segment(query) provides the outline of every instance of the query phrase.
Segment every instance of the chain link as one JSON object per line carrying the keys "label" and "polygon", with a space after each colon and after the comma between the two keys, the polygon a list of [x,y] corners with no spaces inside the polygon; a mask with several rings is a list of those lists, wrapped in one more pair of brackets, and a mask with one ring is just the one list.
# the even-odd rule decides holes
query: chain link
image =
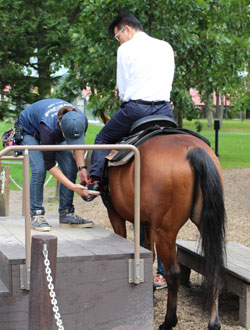
{"label": "chain link", "polygon": [[49,262],[48,255],[47,244],[44,244],[43,247],[43,254],[44,258],[45,272],[47,275],[48,288],[50,292],[51,302],[51,303],[53,306],[54,318],[55,316],[57,326],[59,330],[64,330],[64,328],[62,324],[61,316],[59,312],[59,308],[57,305],[57,303],[56,294],[54,290],[53,279],[51,275],[50,260]]}

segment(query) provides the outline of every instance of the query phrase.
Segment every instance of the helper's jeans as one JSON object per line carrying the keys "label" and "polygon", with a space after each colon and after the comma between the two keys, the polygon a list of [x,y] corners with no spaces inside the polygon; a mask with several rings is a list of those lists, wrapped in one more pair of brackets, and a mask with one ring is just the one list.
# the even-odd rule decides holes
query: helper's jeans
{"label": "helper's jeans", "polygon": [[[30,203],[31,215],[45,215],[45,210],[43,206],[43,196],[44,184],[46,176],[46,172],[43,157],[42,151],[29,151],[29,157],[31,170],[30,191]],[[56,159],[62,171],[67,178],[75,184],[77,172],[77,167],[71,150],[66,150],[64,151],[56,151]],[[68,213],[74,212],[73,200],[74,192],[65,187],[63,184],[60,184],[60,189],[59,214]],[[39,141],[32,136],[24,133],[23,145],[40,145]],[[60,143],[65,145],[65,142]]]}
{"label": "helper's jeans", "polygon": [[[117,112],[114,115],[109,121],[102,129],[96,137],[95,144],[110,144],[117,143],[120,139],[129,135],[130,128],[135,121],[141,118],[152,115],[162,115],[167,116],[173,118],[171,106],[167,101],[165,104],[157,105],[146,105],[138,104],[133,102],[129,102],[122,105],[121,109]],[[105,157],[108,154],[109,150],[94,150],[92,155],[90,176],[101,177],[103,165],[104,165]]]}

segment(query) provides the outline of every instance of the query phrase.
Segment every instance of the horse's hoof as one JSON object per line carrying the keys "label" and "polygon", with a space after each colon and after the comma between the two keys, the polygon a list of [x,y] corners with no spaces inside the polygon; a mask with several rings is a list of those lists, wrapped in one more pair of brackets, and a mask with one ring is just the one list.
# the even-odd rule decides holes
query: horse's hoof
{"label": "horse's hoof", "polygon": [[171,330],[177,325],[178,321],[178,319],[176,315],[174,317],[173,315],[171,319],[167,318],[165,320],[163,324],[161,326],[160,324],[159,330]]}
{"label": "horse's hoof", "polygon": [[216,322],[209,322],[208,327],[209,330],[219,330],[221,329],[221,325],[219,321],[217,319]]}
{"label": "horse's hoof", "polygon": [[167,326],[165,322],[161,325],[160,326],[158,330],[172,330],[173,329],[171,325],[170,327],[168,326]]}

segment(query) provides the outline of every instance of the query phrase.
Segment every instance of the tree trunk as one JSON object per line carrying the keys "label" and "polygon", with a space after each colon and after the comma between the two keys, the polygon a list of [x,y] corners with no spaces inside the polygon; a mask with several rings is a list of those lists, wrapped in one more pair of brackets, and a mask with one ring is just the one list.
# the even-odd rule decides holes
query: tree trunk
{"label": "tree trunk", "polygon": [[42,56],[38,56],[38,75],[39,77],[37,81],[38,92],[41,98],[45,98],[49,96],[51,93],[51,86],[50,71],[50,67],[51,63],[48,61],[44,61],[42,57],[40,61],[40,57]]}
{"label": "tree trunk", "polygon": [[148,33],[151,37],[152,33],[152,29],[153,15],[153,2],[154,1],[150,0],[149,6],[148,19]]}
{"label": "tree trunk", "polygon": [[224,105],[224,97],[221,93],[221,100],[220,113],[219,118],[220,122],[220,126],[222,129],[222,125],[224,113],[225,106]]}
{"label": "tree trunk", "polygon": [[215,114],[215,118],[219,119],[220,109],[220,104],[219,106],[220,98],[220,93],[216,93],[216,107]]}
{"label": "tree trunk", "polygon": [[175,111],[174,110],[175,115],[175,119],[177,122],[178,127],[182,128],[183,126],[182,110],[179,108],[175,107],[174,109]]}
{"label": "tree trunk", "polygon": [[206,95],[206,100],[205,109],[206,117],[208,121],[208,126],[209,128],[212,127],[213,116],[213,112],[211,106],[211,102],[212,94],[208,93]]}

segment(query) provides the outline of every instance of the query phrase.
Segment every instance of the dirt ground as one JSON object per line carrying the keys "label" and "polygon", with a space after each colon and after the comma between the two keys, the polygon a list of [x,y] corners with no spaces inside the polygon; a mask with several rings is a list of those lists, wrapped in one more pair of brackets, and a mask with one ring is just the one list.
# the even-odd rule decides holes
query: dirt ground
{"label": "dirt ground", "polygon": [[[238,242],[250,247],[250,221],[249,217],[250,211],[250,204],[249,200],[250,194],[250,168],[246,169],[223,170],[225,190],[225,202],[227,214],[227,240]],[[180,287],[178,298],[178,317],[179,321],[175,329],[180,330],[202,330],[207,329],[208,318],[208,314],[201,309],[201,300],[200,277],[194,272],[191,273],[191,289]],[[107,229],[112,230],[105,207],[103,205],[100,197],[96,198],[93,202],[89,203],[84,202],[79,196],[76,196],[75,201],[76,212],[80,215],[91,220]],[[238,315],[239,302],[237,297],[228,293],[222,293],[220,300],[220,318],[222,325],[222,330],[239,330],[244,328],[239,326]],[[167,289],[163,289],[156,292],[156,297],[159,303],[154,307],[155,321],[155,330],[157,329],[164,319],[166,306]],[[196,227],[189,221],[179,232],[178,239],[191,240],[197,240],[199,237]],[[56,215],[58,204],[55,202],[48,202],[47,196],[53,196],[54,191],[49,190],[45,192],[46,198],[45,206],[46,208],[46,215]],[[11,192],[12,196],[12,204],[9,213],[14,215],[20,205],[20,192]],[[132,225],[128,223],[128,239],[133,239]]]}

